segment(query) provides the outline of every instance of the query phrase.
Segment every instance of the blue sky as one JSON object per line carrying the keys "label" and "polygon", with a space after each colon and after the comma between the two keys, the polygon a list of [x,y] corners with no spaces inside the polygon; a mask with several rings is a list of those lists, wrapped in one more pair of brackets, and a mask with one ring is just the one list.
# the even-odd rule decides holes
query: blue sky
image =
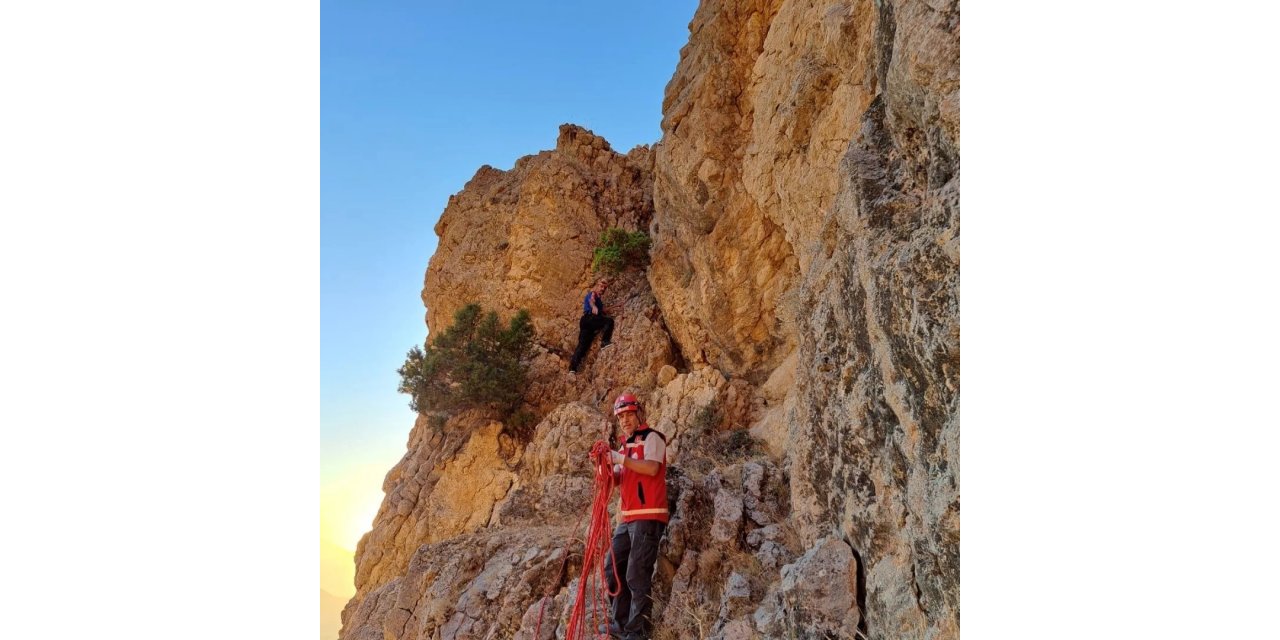
{"label": "blue sky", "polygon": [[322,538],[349,549],[366,528],[381,495],[381,478],[403,453],[413,418],[405,397],[396,393],[396,372],[407,350],[427,337],[420,295],[426,265],[437,244],[433,228],[447,201],[484,163],[508,170],[517,158],[553,147],[561,123],[580,124],[605,137],[619,152],[659,140],[663,91],[675,69],[697,2],[685,0],[642,3],[321,2],[321,458]]}

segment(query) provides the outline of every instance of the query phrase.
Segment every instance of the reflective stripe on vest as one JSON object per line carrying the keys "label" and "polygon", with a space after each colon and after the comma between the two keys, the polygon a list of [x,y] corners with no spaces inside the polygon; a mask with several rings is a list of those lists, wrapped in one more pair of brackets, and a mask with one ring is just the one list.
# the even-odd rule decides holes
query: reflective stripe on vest
{"label": "reflective stripe on vest", "polygon": [[656,514],[664,514],[668,513],[668,509],[662,508],[654,508],[652,509],[643,509],[624,511],[619,512],[622,517],[635,515]]}

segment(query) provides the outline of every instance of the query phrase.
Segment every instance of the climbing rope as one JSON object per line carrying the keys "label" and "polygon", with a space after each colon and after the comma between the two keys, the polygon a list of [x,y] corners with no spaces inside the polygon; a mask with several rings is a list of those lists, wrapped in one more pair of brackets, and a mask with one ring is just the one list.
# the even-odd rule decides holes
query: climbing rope
{"label": "climbing rope", "polygon": [[[594,466],[594,494],[584,546],[582,572],[573,604],[568,618],[565,640],[583,640],[590,637],[607,639],[608,607],[605,595],[616,596],[618,591],[609,589],[601,583],[605,568],[605,558],[612,555],[611,534],[611,521],[608,511],[608,505],[615,483],[608,445],[603,441],[596,441],[589,454]],[[546,598],[543,598],[534,638],[539,640]],[[616,562],[608,562],[613,572],[613,585],[621,585],[616,570]],[[588,599],[588,585],[592,587]],[[562,565],[561,574],[566,566]]]}

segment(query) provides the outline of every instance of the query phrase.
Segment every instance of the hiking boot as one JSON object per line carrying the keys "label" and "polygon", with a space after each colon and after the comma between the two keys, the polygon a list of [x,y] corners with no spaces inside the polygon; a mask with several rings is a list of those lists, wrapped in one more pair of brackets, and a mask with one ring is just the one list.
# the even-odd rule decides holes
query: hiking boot
{"label": "hiking boot", "polygon": [[601,635],[607,634],[610,639],[620,640],[623,637],[621,629],[616,623],[611,622],[607,625],[600,625],[597,632]]}
{"label": "hiking boot", "polygon": [[612,344],[611,342],[606,342],[608,343],[603,343],[600,348],[601,350],[602,351],[607,348],[613,345]]}

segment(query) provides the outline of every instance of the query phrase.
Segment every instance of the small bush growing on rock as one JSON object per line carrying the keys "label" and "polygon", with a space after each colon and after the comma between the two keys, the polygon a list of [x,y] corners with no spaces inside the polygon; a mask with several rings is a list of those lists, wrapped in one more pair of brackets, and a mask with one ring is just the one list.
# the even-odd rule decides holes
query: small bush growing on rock
{"label": "small bush growing on rock", "polygon": [[721,419],[720,412],[710,405],[706,405],[699,409],[692,421],[692,430],[702,435],[707,435],[716,430]]}
{"label": "small bush growing on rock", "polygon": [[748,459],[757,455],[759,448],[759,444],[757,440],[751,436],[749,432],[745,430],[740,429],[728,432],[724,442],[724,454],[731,459],[738,460]]}
{"label": "small bush growing on rock", "polygon": [[410,408],[417,412],[454,412],[475,408],[492,410],[502,416],[509,415],[519,404],[527,373],[526,359],[532,344],[533,330],[528,311],[519,311],[504,330],[500,327],[497,314],[492,311],[482,315],[480,306],[472,303],[455,313],[454,324],[435,337],[425,352],[416,345],[408,352],[404,365],[398,369],[401,379],[398,391],[410,395]]}
{"label": "small bush growing on rock", "polygon": [[592,267],[594,272],[603,272],[609,275],[615,275],[630,267],[642,267],[648,263],[651,240],[643,231],[629,232],[619,228],[611,228],[601,233],[600,246],[594,249]]}

